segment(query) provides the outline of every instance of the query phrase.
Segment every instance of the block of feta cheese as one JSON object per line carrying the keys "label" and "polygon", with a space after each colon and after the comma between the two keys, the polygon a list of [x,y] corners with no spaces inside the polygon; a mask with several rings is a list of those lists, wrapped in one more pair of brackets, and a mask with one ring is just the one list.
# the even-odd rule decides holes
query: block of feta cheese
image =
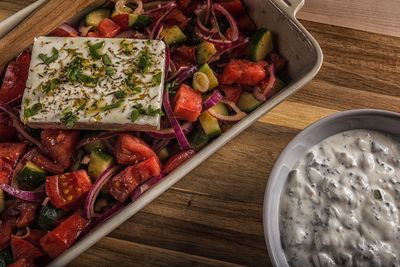
{"label": "block of feta cheese", "polygon": [[86,38],[40,37],[35,39],[30,66],[29,75],[23,97],[21,119],[27,125],[34,128],[66,128],[96,130],[152,130],[159,129],[165,73],[165,53],[166,48],[164,42],[157,40],[149,40],[110,38]]}

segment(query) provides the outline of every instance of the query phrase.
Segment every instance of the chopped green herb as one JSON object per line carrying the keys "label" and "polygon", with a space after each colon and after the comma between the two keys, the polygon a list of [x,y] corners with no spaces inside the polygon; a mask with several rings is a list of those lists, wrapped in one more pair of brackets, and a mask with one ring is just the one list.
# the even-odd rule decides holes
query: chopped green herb
{"label": "chopped green herb", "polygon": [[382,200],[383,199],[381,194],[380,190],[377,190],[377,189],[373,191],[374,197],[374,198],[378,200]]}
{"label": "chopped green herb", "polygon": [[162,74],[163,73],[159,72],[155,74],[154,75],[152,81],[155,86],[156,86],[160,85],[161,81]]}
{"label": "chopped green herb", "polygon": [[67,72],[68,80],[72,83],[74,83],[79,80],[77,76],[79,72],[80,73],[83,66],[83,61],[84,59],[80,57],[77,57],[73,59],[68,66],[67,69],[66,74]]}
{"label": "chopped green herb", "polygon": [[147,48],[146,46],[141,52],[139,58],[137,65],[138,68],[141,73],[146,73],[149,69],[151,66],[151,57],[148,46]]}
{"label": "chopped green herb", "polygon": [[119,99],[119,100],[111,104],[105,106],[100,109],[103,111],[107,111],[112,109],[119,108],[124,101],[123,99]]}
{"label": "chopped green herb", "polygon": [[113,76],[115,72],[113,68],[111,67],[106,67],[105,71],[106,69],[106,74],[108,77],[112,77]]}
{"label": "chopped green herb", "polygon": [[121,48],[123,52],[124,53],[128,55],[132,55],[134,50],[134,48],[133,43],[130,42],[126,40],[122,40],[120,44]]}
{"label": "chopped green herb", "polygon": [[150,106],[149,105],[147,109],[142,109],[140,110],[142,114],[149,116],[162,115],[164,115],[163,111],[160,109],[154,109]]}
{"label": "chopped green herb", "polygon": [[99,50],[104,47],[104,40],[103,42],[99,42],[92,45],[91,42],[89,42],[87,43],[89,48],[89,54],[92,59],[97,60],[101,59],[101,56],[98,51]]}
{"label": "chopped green herb", "polygon": [[53,79],[49,80],[46,84],[42,84],[41,87],[42,92],[47,95],[51,93],[57,86],[60,82],[60,80],[56,79]]}
{"label": "chopped green herb", "polygon": [[130,121],[133,122],[134,122],[139,118],[140,114],[140,113],[138,109],[133,109],[130,115]]}
{"label": "chopped green herb", "polygon": [[43,63],[47,65],[54,62],[58,59],[59,55],[59,53],[57,49],[53,47],[52,50],[52,54],[49,56],[43,53],[39,54],[39,58],[43,61]]}
{"label": "chopped green herb", "polygon": [[103,54],[102,57],[103,64],[106,66],[111,66],[112,64],[112,62],[110,58],[107,54]]}
{"label": "chopped green herb", "polygon": [[98,78],[96,77],[91,77],[85,74],[81,73],[77,73],[76,75],[80,82],[82,82],[85,86],[90,87],[96,87],[96,86],[98,82]]}
{"label": "chopped green herb", "polygon": [[116,91],[114,95],[117,99],[124,99],[126,96],[126,92],[122,90],[118,90],[120,91]]}
{"label": "chopped green herb", "polygon": [[165,86],[165,90],[167,90],[171,93],[174,93],[176,90],[179,84],[175,81],[174,81],[167,83]]}
{"label": "chopped green herb", "polygon": [[70,107],[68,107],[61,112],[61,116],[60,121],[61,122],[68,128],[72,128],[74,126],[78,119],[78,117],[72,112]]}
{"label": "chopped green herb", "polygon": [[43,107],[41,103],[36,103],[29,108],[25,108],[24,111],[24,117],[27,118],[31,117],[35,115],[41,111]]}

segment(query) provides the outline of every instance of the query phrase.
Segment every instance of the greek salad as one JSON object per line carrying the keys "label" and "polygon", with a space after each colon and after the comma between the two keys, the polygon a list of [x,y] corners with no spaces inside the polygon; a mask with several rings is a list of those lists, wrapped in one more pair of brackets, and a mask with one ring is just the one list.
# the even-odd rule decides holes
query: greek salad
{"label": "greek salad", "polygon": [[136,200],[148,189],[160,181],[235,123],[257,108],[284,87],[286,59],[280,56],[271,31],[265,28],[257,28],[240,0],[188,0],[166,1],[118,0],[107,4],[88,13],[79,25],[63,24],[48,35],[36,39],[33,48],[22,52],[14,61],[10,62],[3,76],[0,91],[0,266],[43,266],[64,252],[78,240],[129,203]]}

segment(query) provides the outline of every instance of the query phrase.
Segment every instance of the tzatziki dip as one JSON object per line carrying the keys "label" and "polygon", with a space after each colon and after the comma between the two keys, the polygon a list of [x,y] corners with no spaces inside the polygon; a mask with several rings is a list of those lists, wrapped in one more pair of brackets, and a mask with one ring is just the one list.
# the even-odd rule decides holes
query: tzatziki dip
{"label": "tzatziki dip", "polygon": [[290,173],[280,199],[280,232],[282,245],[288,262],[291,266],[400,266],[400,223],[399,219],[400,197],[400,139],[390,135],[370,130],[350,130],[331,136],[311,148],[304,157],[300,159]]}

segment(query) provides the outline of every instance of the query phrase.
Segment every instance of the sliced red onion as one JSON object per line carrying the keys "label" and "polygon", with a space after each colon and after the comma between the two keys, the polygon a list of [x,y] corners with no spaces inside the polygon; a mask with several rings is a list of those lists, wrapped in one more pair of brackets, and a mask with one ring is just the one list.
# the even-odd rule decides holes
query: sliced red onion
{"label": "sliced red onion", "polygon": [[6,193],[16,198],[27,201],[32,202],[41,202],[45,199],[46,195],[47,194],[43,191],[25,191],[18,189],[12,187],[12,186],[3,183],[1,184],[0,185],[0,189],[4,190]]}
{"label": "sliced red onion", "polygon": [[48,35],[51,35],[49,36],[67,37],[76,37],[79,35],[78,31],[67,23],[64,23],[61,25]]}
{"label": "sliced red onion", "polygon": [[7,104],[4,103],[0,103],[0,110],[4,111],[6,113],[12,118],[19,120],[20,120],[20,119],[17,112]]}
{"label": "sliced red onion", "polygon": [[254,97],[258,100],[264,102],[266,101],[269,96],[268,93],[271,92],[271,91],[275,84],[276,80],[275,69],[274,64],[270,64],[268,67],[269,77],[267,84],[262,88],[258,87],[258,86],[254,88],[253,93]]}
{"label": "sliced red onion", "polygon": [[165,176],[162,174],[158,176],[156,176],[148,180],[140,186],[135,189],[131,196],[131,200],[134,201],[136,200],[144,193],[150,188],[162,180]]}
{"label": "sliced red onion", "polygon": [[76,150],[80,149],[81,148],[86,145],[99,140],[106,140],[124,133],[125,132],[103,132],[95,136],[90,137],[83,139],[80,141],[75,149]]}
{"label": "sliced red onion", "polygon": [[220,91],[216,89],[217,90],[214,90],[212,94],[204,101],[202,105],[203,109],[203,111],[207,110],[212,107],[216,105],[217,103],[223,99],[223,96]]}
{"label": "sliced red onion", "polygon": [[196,66],[192,66],[185,69],[178,74],[175,80],[176,83],[180,85],[182,83],[190,77],[192,77],[194,73],[198,70],[198,67]]}
{"label": "sliced red onion", "polygon": [[232,46],[232,45],[239,37],[239,32],[237,24],[235,20],[232,16],[222,5],[215,3],[212,8],[213,12],[217,11],[226,17],[232,31],[231,38],[229,39],[216,39],[211,36],[205,34],[197,27],[195,28],[195,32],[198,37],[206,41],[217,45],[224,46]]}
{"label": "sliced red onion", "polygon": [[30,234],[30,230],[29,226],[26,226],[25,229],[19,229],[13,237],[14,237],[18,238],[23,239],[29,236]]}
{"label": "sliced red onion", "polygon": [[47,206],[47,205],[50,200],[49,196],[48,198],[47,196],[42,203],[42,206]]}
{"label": "sliced red onion", "polygon": [[124,31],[115,36],[115,38],[135,38],[137,33],[136,31],[132,30],[128,30]]}
{"label": "sliced red onion", "polygon": [[152,30],[151,30],[149,38],[152,39],[157,39],[162,29],[162,25],[161,23],[176,7],[177,9],[177,5],[175,2],[171,2],[166,5],[166,10],[164,14],[158,19],[154,25]]}
{"label": "sliced red onion", "polygon": [[94,217],[97,217],[101,215],[101,214],[96,213],[94,210],[94,205],[97,197],[100,191],[107,182],[121,169],[121,165],[114,165],[105,170],[99,177],[93,185],[86,199],[86,201],[84,207],[84,214],[87,219],[90,220]]}
{"label": "sliced red onion", "polygon": [[179,145],[182,151],[184,151],[190,149],[191,147],[180,125],[173,112],[170,102],[169,95],[169,91],[167,87],[164,91],[163,98],[163,104],[164,110],[167,116],[174,131]]}
{"label": "sliced red onion", "polygon": [[242,38],[244,39],[240,39],[231,46],[222,48],[208,60],[208,64],[209,63],[216,61],[224,54],[232,51],[235,49],[239,48],[248,44],[249,42],[249,38]]}
{"label": "sliced red onion", "polygon": [[20,120],[13,117],[12,119],[12,123],[15,128],[20,135],[26,140],[32,144],[39,148],[40,151],[47,155],[48,155],[48,150],[43,146],[41,142],[32,137],[27,131],[25,127],[20,121]]}
{"label": "sliced red onion", "polygon": [[208,111],[211,115],[219,120],[226,121],[238,121],[244,118],[247,114],[239,109],[234,102],[227,100],[223,99],[219,102],[229,105],[236,113],[235,115],[227,115],[229,116],[219,114],[210,108]]}
{"label": "sliced red onion", "polygon": [[93,229],[98,225],[103,223],[119,211],[124,207],[126,206],[128,202],[120,203],[119,202],[99,216],[96,218],[84,229],[79,237],[79,239],[80,239],[90,232]]}
{"label": "sliced red onion", "polygon": [[135,10],[134,9],[133,14],[138,14],[138,15],[142,13],[143,11],[143,4],[142,0],[118,0],[115,5],[115,10],[116,8],[117,13],[126,13],[125,8],[127,4],[132,3],[136,4],[137,6]]}
{"label": "sliced red onion", "polygon": [[[201,33],[206,36],[211,36],[218,33],[218,29],[214,26],[217,24],[213,23],[213,27],[210,29],[205,26],[208,22],[206,22],[206,20],[208,21],[210,17],[210,14],[208,14],[208,19],[206,19],[207,17],[207,11],[205,10],[200,10],[196,12],[197,14],[196,21],[196,25],[198,28],[200,33]],[[204,15],[204,24],[202,21]],[[206,13],[206,15],[203,14]]]}
{"label": "sliced red onion", "polygon": [[[153,131],[145,132],[149,135],[154,138],[163,139],[170,139],[175,138],[175,133],[173,128],[169,128],[165,129],[162,129],[157,131]],[[180,126],[184,134],[186,134],[190,133],[193,128],[192,125],[192,123],[188,122],[187,122]]]}

